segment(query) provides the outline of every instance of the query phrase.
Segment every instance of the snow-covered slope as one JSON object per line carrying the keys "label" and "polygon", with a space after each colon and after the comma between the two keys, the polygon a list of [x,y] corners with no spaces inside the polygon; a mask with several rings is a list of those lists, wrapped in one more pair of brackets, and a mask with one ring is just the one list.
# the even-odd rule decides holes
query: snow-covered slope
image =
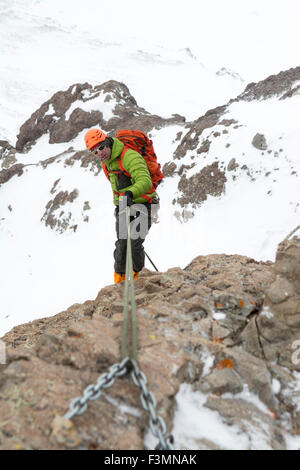
{"label": "snow-covered slope", "polygon": [[[282,101],[275,97],[267,100],[243,101],[233,102],[215,125],[204,130],[193,148],[185,153],[184,158],[177,163],[177,170],[183,164],[188,166],[178,177],[175,172],[174,182],[182,180],[182,173],[187,180],[185,184],[187,195],[191,186],[197,181],[200,187],[205,181],[199,178],[193,183],[193,175],[199,175],[200,171],[209,165],[218,165],[226,180],[222,197],[217,198],[210,196],[202,203],[200,211],[195,204],[193,195],[190,203],[185,204],[183,208],[177,203],[178,215],[183,222],[193,213],[193,219],[182,229],[186,231],[186,239],[197,230],[197,244],[206,253],[222,252],[231,253],[241,253],[261,260],[274,259],[277,244],[298,224],[300,217],[300,203],[299,158],[298,150],[300,143],[299,123],[300,95]],[[254,146],[255,140],[259,140],[260,135],[264,144],[260,149]],[[175,196],[180,203],[185,192],[178,190]],[[224,119],[232,122],[228,127],[220,124]],[[200,151],[204,144],[208,147],[208,152]],[[215,181],[216,175],[212,173],[211,182]]]}

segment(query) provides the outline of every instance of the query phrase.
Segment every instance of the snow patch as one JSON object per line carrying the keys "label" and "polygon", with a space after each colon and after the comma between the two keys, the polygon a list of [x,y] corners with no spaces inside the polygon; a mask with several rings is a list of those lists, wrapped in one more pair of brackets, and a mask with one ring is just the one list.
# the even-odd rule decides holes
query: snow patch
{"label": "snow patch", "polygon": [[71,104],[70,108],[68,110],[65,115],[67,121],[69,120],[72,113],[75,109],[79,108],[85,112],[100,111],[103,115],[104,120],[108,121],[115,116],[114,111],[115,107],[117,103],[116,100],[110,99],[106,100],[107,97],[110,97],[110,95],[101,91],[99,95],[87,101],[83,102],[82,100],[78,100]]}
{"label": "snow patch", "polygon": [[49,115],[53,115],[56,114],[55,110],[52,104],[52,102],[49,106],[47,113],[45,113],[45,116]]}
{"label": "snow patch", "polygon": [[224,320],[226,318],[226,314],[224,313],[218,312],[214,312],[212,316],[213,316],[213,319],[218,320]]}
{"label": "snow patch", "polygon": [[182,384],[176,397],[177,408],[175,412],[174,421],[174,426],[172,432],[175,442],[180,442],[182,449],[201,449],[201,440],[208,441],[215,444],[225,450],[240,450],[247,449],[249,445],[249,439],[238,426],[234,425],[229,426],[225,424],[217,412],[209,409],[204,406],[207,396],[200,392],[194,392],[189,384]]}
{"label": "snow patch", "polygon": [[270,319],[274,317],[274,315],[270,310],[268,306],[264,306],[262,310],[259,315],[267,318]]}

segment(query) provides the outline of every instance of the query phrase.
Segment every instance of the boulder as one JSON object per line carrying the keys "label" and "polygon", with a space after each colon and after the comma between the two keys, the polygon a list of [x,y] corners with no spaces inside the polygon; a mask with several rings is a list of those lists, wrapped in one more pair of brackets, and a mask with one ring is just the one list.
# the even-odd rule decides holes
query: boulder
{"label": "boulder", "polygon": [[265,136],[262,134],[258,133],[253,137],[252,144],[255,148],[256,148],[260,150],[266,150],[267,148],[267,144]]}
{"label": "boulder", "polygon": [[265,339],[264,347],[269,355],[276,358],[279,363],[292,370],[300,370],[299,364],[293,363],[293,345],[300,337],[299,331],[300,319],[300,238],[295,236],[291,239],[285,239],[278,247],[271,281],[265,292],[265,299],[262,311],[258,317],[257,324],[261,337]]}

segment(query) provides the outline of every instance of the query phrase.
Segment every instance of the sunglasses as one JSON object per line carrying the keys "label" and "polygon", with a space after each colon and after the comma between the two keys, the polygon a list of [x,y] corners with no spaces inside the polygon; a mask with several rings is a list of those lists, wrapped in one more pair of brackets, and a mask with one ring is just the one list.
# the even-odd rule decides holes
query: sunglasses
{"label": "sunglasses", "polygon": [[105,143],[101,143],[99,146],[92,150],[90,151],[93,153],[96,155],[97,155],[98,151],[102,151],[105,147],[106,145]]}

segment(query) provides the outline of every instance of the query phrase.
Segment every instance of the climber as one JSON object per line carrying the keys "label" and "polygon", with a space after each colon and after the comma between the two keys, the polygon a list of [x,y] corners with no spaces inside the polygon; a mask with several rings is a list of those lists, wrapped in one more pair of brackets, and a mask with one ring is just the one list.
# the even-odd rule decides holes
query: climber
{"label": "climber", "polygon": [[[88,150],[94,153],[101,162],[104,171],[111,184],[113,192],[113,201],[116,207],[115,211],[117,240],[115,244],[114,257],[114,283],[125,281],[127,240],[126,217],[121,216],[127,206],[130,207],[130,224],[138,230],[134,237],[131,233],[131,238],[133,269],[133,277],[136,281],[140,272],[144,266],[145,256],[143,245],[145,238],[151,225],[151,203],[157,199],[156,193],[153,186],[148,167],[143,157],[137,152],[129,148],[123,152],[124,144],[117,138],[108,137],[104,132],[98,129],[90,129],[85,135],[84,139]],[[137,224],[132,224],[133,220]]]}

